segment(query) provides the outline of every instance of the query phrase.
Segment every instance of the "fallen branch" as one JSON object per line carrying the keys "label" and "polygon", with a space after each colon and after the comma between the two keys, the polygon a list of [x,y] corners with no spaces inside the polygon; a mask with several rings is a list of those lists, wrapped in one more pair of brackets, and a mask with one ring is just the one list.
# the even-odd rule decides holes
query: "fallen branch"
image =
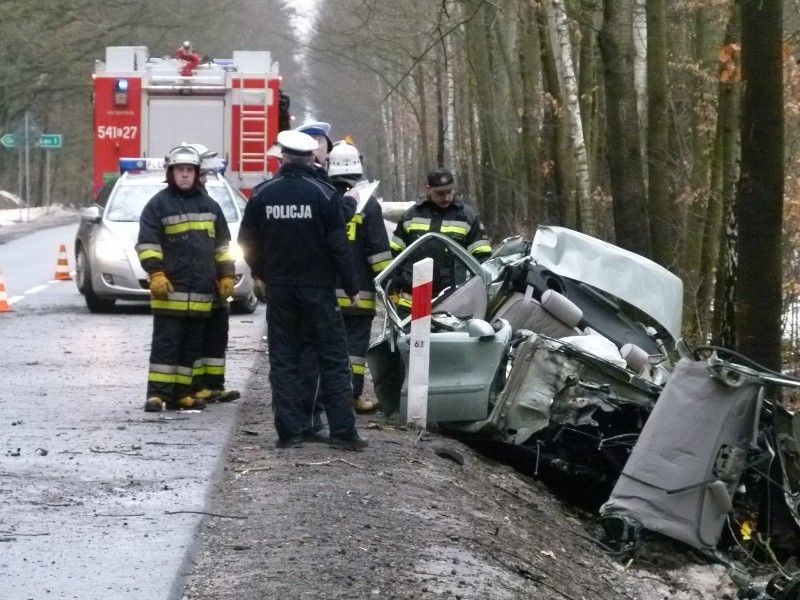
{"label": "fallen branch", "polygon": [[220,518],[241,519],[246,519],[249,517],[245,516],[225,515],[209,512],[204,511],[184,510],[180,510],[178,511],[165,511],[164,515],[165,514],[171,515],[178,514],[198,514],[216,517]]}
{"label": "fallen branch", "polygon": [[234,472],[240,473],[244,474],[250,472],[265,471],[270,470],[274,467],[267,466],[265,467],[257,467],[245,468],[247,467],[233,469]]}
{"label": "fallen branch", "polygon": [[302,466],[322,466],[329,465],[336,462],[341,462],[353,467],[360,469],[365,468],[341,458],[337,458],[329,460],[318,462],[295,462],[294,465],[295,467]]}
{"label": "fallen branch", "polygon": [[95,514],[94,517],[107,517],[120,518],[141,517],[146,516],[145,513],[138,513],[134,514]]}
{"label": "fallen branch", "polygon": [[110,453],[114,453],[129,456],[141,456],[141,453],[137,452],[132,452],[116,450],[102,450],[98,449],[90,448],[90,452],[95,453],[103,453],[101,454]]}

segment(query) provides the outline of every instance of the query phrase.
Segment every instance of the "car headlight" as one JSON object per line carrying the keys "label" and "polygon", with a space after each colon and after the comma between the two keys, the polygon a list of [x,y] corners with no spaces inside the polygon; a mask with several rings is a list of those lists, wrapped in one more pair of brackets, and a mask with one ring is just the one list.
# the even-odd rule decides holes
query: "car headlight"
{"label": "car headlight", "polygon": [[117,240],[106,238],[101,238],[96,241],[95,246],[95,253],[98,258],[109,261],[118,260],[126,260],[127,258],[123,249]]}
{"label": "car headlight", "polygon": [[244,256],[242,248],[237,243],[232,241],[229,245],[229,252],[236,262],[243,260]]}

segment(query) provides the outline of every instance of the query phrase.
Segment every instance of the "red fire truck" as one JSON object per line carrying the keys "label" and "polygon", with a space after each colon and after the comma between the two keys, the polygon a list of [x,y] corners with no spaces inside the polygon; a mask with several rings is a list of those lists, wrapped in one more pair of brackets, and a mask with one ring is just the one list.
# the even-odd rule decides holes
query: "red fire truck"
{"label": "red fire truck", "polygon": [[280,111],[289,101],[281,92],[278,65],[267,51],[234,51],[231,59],[217,59],[196,66],[190,75],[181,75],[185,63],[173,57],[155,58],[150,56],[147,48],[142,46],[106,47],[105,62],[97,61],[94,72],[94,190],[99,190],[104,183],[118,176],[120,158],[131,157],[163,158],[168,151],[182,142],[203,144],[227,162],[227,179],[247,195],[256,184],[271,177],[278,168],[277,160],[266,157],[266,151],[275,140],[279,129]]}

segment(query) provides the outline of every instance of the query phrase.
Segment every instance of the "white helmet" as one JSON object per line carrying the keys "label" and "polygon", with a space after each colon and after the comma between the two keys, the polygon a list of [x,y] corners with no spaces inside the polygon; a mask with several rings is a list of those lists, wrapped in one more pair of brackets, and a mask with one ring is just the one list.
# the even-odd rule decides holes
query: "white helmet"
{"label": "white helmet", "polygon": [[200,154],[196,149],[184,144],[185,145],[178,146],[169,151],[165,157],[165,167],[168,168],[175,165],[192,165],[199,168],[202,160]]}
{"label": "white helmet", "polygon": [[225,163],[217,157],[218,152],[210,150],[204,145],[196,143],[189,144],[181,143],[197,151],[201,158],[201,164],[200,166],[201,172],[218,171],[223,171],[225,168]]}
{"label": "white helmet", "polygon": [[344,140],[335,142],[329,156],[329,160],[328,173],[329,177],[333,177],[345,175],[354,175],[361,176],[363,172],[361,157],[356,147]]}

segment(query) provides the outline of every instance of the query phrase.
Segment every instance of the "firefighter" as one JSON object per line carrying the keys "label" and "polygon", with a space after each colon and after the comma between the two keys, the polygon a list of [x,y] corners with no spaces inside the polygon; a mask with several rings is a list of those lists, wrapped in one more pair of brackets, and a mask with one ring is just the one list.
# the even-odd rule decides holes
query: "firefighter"
{"label": "firefighter", "polygon": [[[425,195],[417,199],[416,203],[403,213],[396,227],[390,244],[394,255],[400,254],[410,244],[427,233],[436,232],[449,237],[457,242],[478,260],[482,262],[490,257],[492,250],[483,225],[477,212],[466,204],[463,197],[455,192],[453,175],[449,170],[441,168],[428,174]],[[398,300],[398,307],[406,311],[410,310],[411,304],[410,288],[411,282],[411,274],[406,272]],[[432,256],[436,265],[434,272],[434,294],[438,293],[443,285],[444,275],[439,273],[445,269],[445,256]]]}
{"label": "firefighter", "polygon": [[[353,388],[353,408],[360,413],[371,413],[377,408],[377,404],[362,398],[366,368],[366,355],[370,339],[372,322],[376,313],[376,299],[374,279],[393,259],[380,205],[373,195],[358,203],[355,214],[347,225],[350,248],[358,278],[360,302],[358,306],[351,306],[343,289],[337,289],[337,298],[342,311],[347,336]],[[342,195],[346,194],[362,180],[363,170],[361,157],[356,147],[343,140],[335,143],[329,157],[328,174],[333,184]]]}
{"label": "firefighter", "polygon": [[192,76],[194,69],[198,66],[200,59],[198,54],[194,51],[190,42],[188,41],[184,41],[181,47],[176,50],[176,58],[183,63],[181,74],[183,76]]}
{"label": "firefighter", "polygon": [[199,181],[201,158],[197,151],[186,146],[179,146],[170,151],[165,158],[167,187],[154,195],[145,206],[140,217],[140,227],[136,250],[143,269],[149,274],[153,328],[145,412],[159,412],[165,404],[167,409],[201,409],[205,407],[204,401],[193,396],[193,375],[200,365],[204,321],[209,318],[215,292],[227,297],[232,293],[234,284],[234,260],[229,252],[230,234],[226,220],[219,205],[204,192]]}
{"label": "firefighter", "polygon": [[[195,392],[193,396],[206,402],[230,402],[238,399],[242,396],[237,389],[225,389],[226,350],[228,345],[230,308],[227,299],[215,293],[209,318],[205,321],[202,342],[202,362],[200,371],[195,373],[193,383]],[[220,171],[226,166],[217,156],[217,152],[211,151],[203,144],[187,144],[198,152],[201,158],[200,173],[200,182],[204,190],[209,172]]]}
{"label": "firefighter", "polygon": [[339,277],[351,303],[357,305],[359,301],[357,281],[350,256],[341,209],[341,198],[332,186],[323,183],[314,175],[313,154],[319,143],[306,134],[296,131],[283,131],[278,136],[284,163],[277,176],[262,186],[247,204],[238,239],[248,264],[255,275],[266,283],[268,346],[273,405],[279,448],[294,448],[302,445],[305,415],[302,400],[300,356],[303,345],[309,343],[315,352],[320,368],[322,400],[329,426],[328,444],[336,449],[361,450],[369,444],[358,435],[351,403],[352,389],[345,331],[335,292],[336,278]]}

